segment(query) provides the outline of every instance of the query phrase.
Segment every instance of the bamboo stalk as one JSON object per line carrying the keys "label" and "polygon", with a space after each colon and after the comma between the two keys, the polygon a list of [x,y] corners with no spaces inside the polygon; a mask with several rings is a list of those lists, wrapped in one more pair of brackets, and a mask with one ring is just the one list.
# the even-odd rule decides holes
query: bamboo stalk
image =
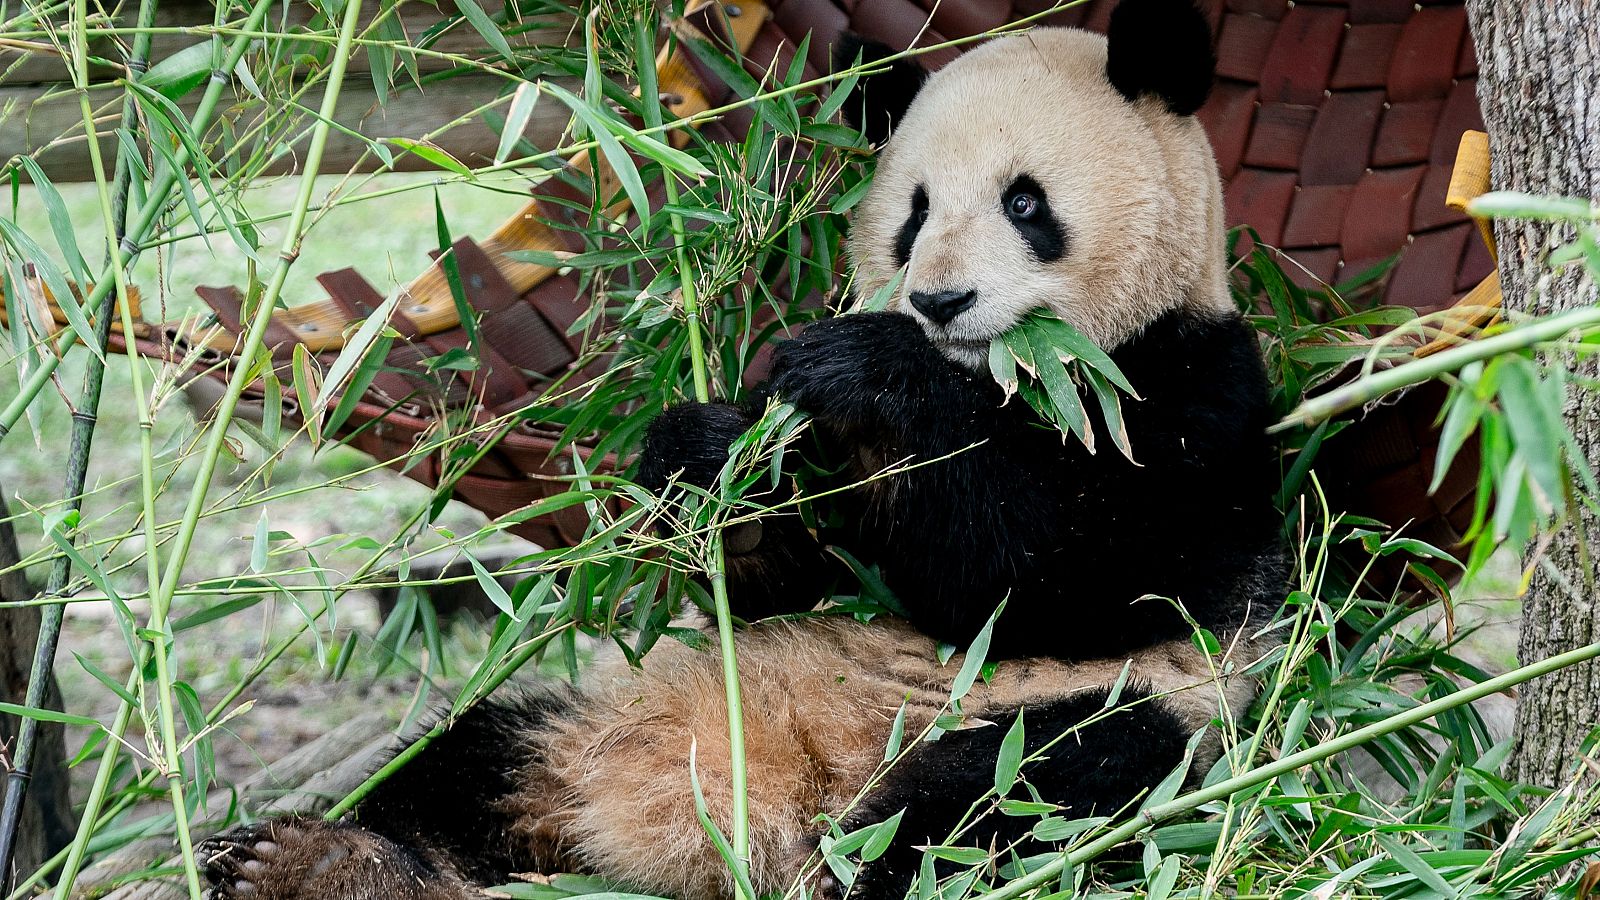
{"label": "bamboo stalk", "polygon": [[[186,886],[191,900],[201,899],[201,887],[195,859],[177,740],[167,632],[168,605],[160,604],[153,596],[147,629],[155,637],[147,643],[155,664],[161,764],[174,813],[174,828],[182,860]],[[156,514],[155,499],[157,482],[154,471],[153,422],[144,388],[143,375],[133,341],[126,342],[131,388],[140,428],[141,498],[147,549],[145,556],[147,579],[153,584],[160,573],[157,537],[154,528]],[[119,239],[109,249],[114,286],[125,334],[132,335],[133,317],[122,244]],[[97,140],[90,140],[88,147],[104,223],[109,235],[121,230],[105,180],[105,169]],[[80,29],[87,16],[87,0],[76,0],[79,11],[77,39],[86,56],[87,46]],[[86,131],[92,132],[93,120],[86,90],[79,91]],[[134,672],[143,672],[142,664]]]}
{"label": "bamboo stalk", "polygon": [[1311,426],[1400,389],[1427,381],[1475,362],[1559,339],[1570,333],[1600,327],[1600,308],[1584,307],[1514,328],[1500,334],[1474,340],[1392,368],[1366,375],[1340,388],[1307,400],[1268,430],[1280,432],[1296,426]]}
{"label": "bamboo stalk", "polygon": [[[710,582],[719,643],[728,719],[730,774],[732,798],[732,845],[734,856],[748,869],[751,856],[748,799],[748,774],[743,727],[742,703],[732,613],[727,593],[726,570],[722,532],[718,527],[710,536]],[[669,217],[683,301],[694,390],[697,402],[704,404],[711,401],[698,295],[688,254],[685,226],[681,215],[673,211]],[[663,178],[667,202],[674,207],[678,206],[679,196],[675,173],[663,169]],[[659,105],[646,98],[647,120],[659,118]],[[739,900],[754,900],[746,897],[736,878],[734,895]]]}
{"label": "bamboo stalk", "polygon": [[[79,404],[74,412],[63,492],[69,511],[79,511],[96,427],[106,364],[103,355],[110,335],[113,296],[108,295],[95,312],[93,344],[102,351],[87,358]],[[39,722],[25,716],[19,723],[17,741],[0,820],[0,872],[10,873],[22,807],[30,782]],[[56,603],[43,610],[24,704],[37,709],[44,703],[44,690],[54,665],[65,608]],[[113,191],[116,203],[105,224],[109,265],[115,267],[125,226],[125,209],[133,173],[119,154]],[[74,39],[74,73],[80,95],[86,129],[92,134],[94,123],[87,96],[87,49],[84,36],[85,10],[81,4],[75,8]],[[151,38],[147,33],[135,36],[127,64],[130,80],[135,80],[147,69]],[[66,557],[54,561],[46,584],[46,594],[53,597],[63,592],[70,578],[71,562]],[[156,0],[141,0],[137,22],[148,27],[154,20]],[[106,196],[97,142],[90,140],[95,171],[103,201]],[[124,96],[122,127],[128,129],[135,110],[131,96]],[[121,285],[117,293],[126,304],[126,285]]]}
{"label": "bamboo stalk", "polygon": [[977,896],[974,900],[1008,900],[1049,883],[1066,871],[1093,859],[1155,825],[1191,811],[1207,803],[1220,800],[1398,730],[1417,724],[1450,710],[1555,671],[1600,657],[1600,641],[1527,665],[1366,726],[1315,746],[1283,757],[1212,785],[1140,811],[1130,820],[1077,849],[1065,853],[1036,870],[997,889]]}

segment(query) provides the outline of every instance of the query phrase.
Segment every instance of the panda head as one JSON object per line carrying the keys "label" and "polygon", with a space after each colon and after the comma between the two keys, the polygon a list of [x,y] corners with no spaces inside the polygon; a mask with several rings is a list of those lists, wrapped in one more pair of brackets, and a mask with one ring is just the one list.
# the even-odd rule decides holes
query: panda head
{"label": "panda head", "polygon": [[[859,296],[870,296],[906,270],[890,306],[914,316],[946,356],[970,366],[983,366],[990,342],[1034,308],[1048,308],[1108,350],[1135,334],[1146,324],[1178,306],[1228,310],[1221,189],[1211,148],[1194,114],[1209,93],[1215,66],[1207,21],[1189,0],[1124,0],[1113,13],[1107,37],[1075,29],[1042,28],[989,41],[924,80],[907,61],[861,82],[862,104],[849,106],[871,137],[887,137],[870,191],[857,209],[849,243]],[[874,57],[873,46],[847,46],[848,59]]]}

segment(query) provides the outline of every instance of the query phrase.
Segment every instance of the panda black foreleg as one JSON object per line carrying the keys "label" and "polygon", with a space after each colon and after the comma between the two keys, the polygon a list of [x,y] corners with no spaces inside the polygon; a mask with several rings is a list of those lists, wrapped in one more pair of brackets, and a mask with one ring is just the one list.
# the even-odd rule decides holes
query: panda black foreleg
{"label": "panda black foreleg", "polygon": [[[1020,775],[1044,800],[1062,807],[1055,815],[1067,818],[1117,814],[1172,771],[1182,760],[1190,733],[1180,718],[1159,699],[1129,687],[1121,692],[1117,709],[1104,716],[1108,691],[1098,689],[1024,707],[1025,759],[1055,741],[1036,761],[1023,765]],[[847,832],[904,812],[891,847],[882,857],[862,867],[848,896],[865,900],[899,900],[916,876],[923,856],[916,846],[942,845],[994,783],[996,762],[1004,739],[1019,714],[1014,709],[1003,715],[986,715],[995,724],[947,733],[934,742],[921,744],[889,772],[882,783],[843,824]],[[958,846],[994,847],[998,851],[1020,841],[1019,855],[1041,852],[1044,847],[1026,847],[1035,818],[1007,816],[991,809],[992,798],[978,805],[978,816],[951,841]],[[1020,797],[1024,788],[1019,784],[1011,793]]]}
{"label": "panda black foreleg", "polygon": [[914,454],[930,449],[922,440],[931,437],[957,448],[975,438],[991,437],[993,413],[1005,399],[991,377],[964,369],[941,354],[912,317],[899,312],[865,312],[819,321],[775,349],[770,383],[771,391],[820,422],[829,433],[863,446],[888,444]]}
{"label": "panda black foreleg", "polygon": [[[728,595],[733,613],[747,620],[811,609],[824,594],[832,567],[819,542],[792,508],[728,527],[724,533]],[[685,403],[668,408],[651,423],[640,455],[639,484],[660,495],[674,479],[702,489],[712,489],[728,460],[730,446],[761,417],[753,407],[724,403]],[[751,499],[770,504],[787,499],[787,485]]]}

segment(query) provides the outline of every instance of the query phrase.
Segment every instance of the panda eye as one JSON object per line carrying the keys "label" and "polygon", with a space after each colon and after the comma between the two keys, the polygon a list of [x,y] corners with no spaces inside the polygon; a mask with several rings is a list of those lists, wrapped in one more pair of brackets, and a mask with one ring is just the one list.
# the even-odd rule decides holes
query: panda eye
{"label": "panda eye", "polygon": [[919,184],[916,188],[911,199],[911,211],[900,227],[895,241],[894,254],[897,264],[902,267],[907,265],[918,234],[928,218],[930,206],[926,188]]}
{"label": "panda eye", "polygon": [[929,202],[925,188],[919,185],[913,195],[912,202],[912,218],[920,225],[927,220],[929,213]]}
{"label": "panda eye", "polygon": [[1047,191],[1034,179],[1026,174],[1020,174],[1013,179],[1002,195],[1002,210],[1039,262],[1049,263],[1060,259],[1067,253],[1068,231],[1052,212]]}
{"label": "panda eye", "polygon": [[1040,200],[1035,196],[1028,193],[1017,193],[1010,198],[1007,204],[1007,209],[1010,215],[1019,219],[1027,219],[1033,217],[1038,211],[1040,207]]}

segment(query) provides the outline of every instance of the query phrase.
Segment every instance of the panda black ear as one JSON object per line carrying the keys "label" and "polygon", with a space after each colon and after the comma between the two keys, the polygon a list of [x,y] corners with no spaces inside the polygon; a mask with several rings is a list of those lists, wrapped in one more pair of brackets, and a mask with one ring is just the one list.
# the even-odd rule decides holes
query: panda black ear
{"label": "panda black ear", "polygon": [[1181,116],[1191,115],[1203,105],[1212,88],[1216,66],[1208,20],[1191,0],[1123,0],[1112,12],[1109,25],[1107,75],[1114,87],[1131,102],[1146,94],[1160,97],[1172,112]]}
{"label": "panda black ear", "polygon": [[[912,60],[902,59],[887,64],[886,72],[860,77],[842,107],[847,121],[866,136],[871,143],[880,144],[887,140],[927,78],[927,72]],[[861,63],[868,64],[880,62],[896,52],[886,44],[866,39],[850,32],[843,32],[833,47],[834,71],[841,71]]]}

